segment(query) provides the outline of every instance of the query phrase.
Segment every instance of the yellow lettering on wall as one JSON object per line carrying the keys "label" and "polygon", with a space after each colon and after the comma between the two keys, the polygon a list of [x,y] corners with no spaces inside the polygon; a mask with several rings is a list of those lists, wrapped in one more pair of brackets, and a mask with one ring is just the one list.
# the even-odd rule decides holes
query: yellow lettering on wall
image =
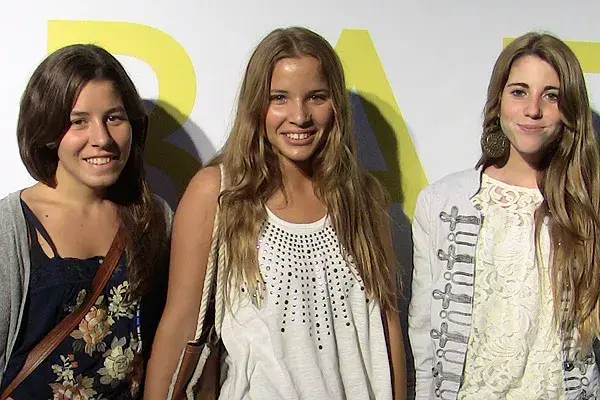
{"label": "yellow lettering on wall", "polygon": [[163,140],[187,121],[195,102],[196,92],[196,79],[194,67],[184,48],[172,37],[157,29],[145,25],[124,22],[52,20],[48,22],[48,53],[70,44],[77,43],[93,43],[103,47],[113,54],[131,56],[147,63],[156,75],[158,83],[158,101],[149,118],[150,124],[145,154],[145,158],[147,163],[160,169],[169,176],[182,194],[187,184],[200,165],[194,157],[171,143]]}
{"label": "yellow lettering on wall", "polygon": [[379,144],[381,152],[387,165],[387,171],[370,171],[386,186],[394,202],[403,202],[404,211],[408,217],[412,219],[417,195],[428,184],[427,179],[417,154],[380,60],[377,54],[375,47],[367,30],[344,29],[336,45],[336,50],[342,60],[349,89],[355,88],[364,105],[365,112]]}
{"label": "yellow lettering on wall", "polygon": [[571,41],[566,41],[567,45],[571,48],[576,55],[585,73],[600,73],[600,42]]}

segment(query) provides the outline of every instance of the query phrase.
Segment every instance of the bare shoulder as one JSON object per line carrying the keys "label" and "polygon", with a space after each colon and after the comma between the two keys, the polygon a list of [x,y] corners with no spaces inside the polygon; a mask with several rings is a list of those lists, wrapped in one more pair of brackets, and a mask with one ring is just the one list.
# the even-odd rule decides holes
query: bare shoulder
{"label": "bare shoulder", "polygon": [[180,201],[175,214],[175,225],[186,226],[193,230],[193,225],[212,225],[217,206],[218,198],[220,191],[220,169],[217,167],[206,167],[197,172],[188,185],[184,194]]}
{"label": "bare shoulder", "polygon": [[21,191],[20,196],[21,200],[25,203],[42,222],[48,219],[59,220],[68,219],[73,216],[67,209],[63,198],[59,196],[56,190],[39,182],[32,186],[24,189]]}
{"label": "bare shoulder", "polygon": [[204,203],[209,203],[217,200],[220,192],[221,182],[221,176],[219,167],[211,166],[202,169],[195,174],[188,185],[181,201],[183,203],[191,202],[195,203],[199,202]]}
{"label": "bare shoulder", "polygon": [[21,198],[30,208],[34,209],[40,207],[47,207],[50,205],[55,205],[57,202],[54,195],[53,190],[42,184],[38,182],[32,186],[22,189],[21,194],[20,193]]}
{"label": "bare shoulder", "polygon": [[[194,303],[200,299],[192,296],[197,296],[198,288],[202,288],[212,236],[220,187],[220,173],[219,168],[208,167],[197,172],[190,182],[179,204],[175,213],[172,233],[169,287],[178,287],[176,291],[169,290],[169,298],[179,298],[182,293],[186,293],[185,301],[180,299],[181,301]],[[181,307],[179,300],[175,300],[179,307]]]}

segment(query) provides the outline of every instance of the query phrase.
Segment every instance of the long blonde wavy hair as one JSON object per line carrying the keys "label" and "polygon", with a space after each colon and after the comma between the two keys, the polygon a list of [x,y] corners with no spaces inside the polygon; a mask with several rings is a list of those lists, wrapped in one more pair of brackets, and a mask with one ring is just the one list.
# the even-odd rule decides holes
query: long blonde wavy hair
{"label": "long blonde wavy hair", "polygon": [[[495,64],[489,85],[484,111],[483,132],[491,130],[499,115],[501,96],[513,63],[522,56],[533,55],[549,63],[557,73],[560,81],[558,106],[562,117],[562,128],[556,138],[547,148],[539,168],[538,185],[544,199],[535,214],[536,238],[536,253],[540,254],[540,234],[543,221],[548,217],[551,242],[551,258],[550,273],[554,302],[554,317],[561,334],[568,338],[576,331],[578,338],[577,347],[586,353],[592,342],[600,333],[600,263],[598,252],[600,233],[600,161],[597,140],[593,130],[591,112],[582,69],[575,55],[565,43],[550,34],[530,32],[514,40],[502,51]],[[486,158],[485,152],[478,164],[486,166],[502,162]]]}
{"label": "long blonde wavy hair", "polygon": [[367,294],[380,302],[383,307],[393,307],[396,301],[390,283],[390,271],[396,264],[394,255],[387,251],[383,243],[391,245],[390,231],[380,229],[388,216],[386,210],[387,194],[376,179],[361,170],[357,161],[355,140],[353,136],[350,106],[341,63],[334,50],[324,38],[306,28],[292,27],[272,31],[258,44],[249,61],[240,90],[234,122],[228,139],[221,152],[209,165],[223,164],[226,173],[225,188],[220,197],[220,228],[219,237],[226,245],[228,260],[225,272],[225,293],[241,285],[246,285],[251,296],[261,297],[262,279],[258,268],[257,241],[266,217],[266,201],[277,191],[283,189],[282,173],[277,155],[266,138],[264,123],[269,102],[271,77],[275,64],[285,58],[311,56],[318,60],[330,89],[334,119],[331,130],[327,132],[325,141],[312,158],[313,182],[317,196],[325,205],[333,226],[347,257],[351,256],[363,280]]}

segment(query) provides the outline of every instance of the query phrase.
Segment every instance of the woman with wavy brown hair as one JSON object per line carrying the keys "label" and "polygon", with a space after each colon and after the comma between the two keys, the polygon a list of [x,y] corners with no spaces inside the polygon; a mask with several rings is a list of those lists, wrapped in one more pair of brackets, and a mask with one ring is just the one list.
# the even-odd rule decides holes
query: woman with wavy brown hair
{"label": "woman with wavy brown hair", "polygon": [[598,253],[600,234],[600,162],[583,73],[576,57],[565,43],[548,34],[528,33],[514,40],[500,54],[492,72],[484,113],[481,158],[476,168],[448,176],[428,187],[420,194],[413,225],[415,253],[412,297],[409,315],[410,336],[417,370],[417,397],[469,398],[569,398],[586,399],[599,398],[598,369],[594,362],[592,343],[600,334],[600,261]]}
{"label": "woman with wavy brown hair", "polygon": [[399,320],[395,307],[395,261],[388,224],[386,196],[383,187],[370,175],[359,169],[351,124],[350,107],[340,60],[324,38],[304,28],[275,29],[262,40],[250,58],[240,91],[237,112],[231,133],[221,153],[192,180],[176,212],[167,304],[153,348],[147,382],[146,399],[164,399],[184,344],[194,335],[215,216],[218,211],[219,239],[226,249],[225,270],[218,273],[224,277],[225,309],[220,331],[226,354],[223,363],[227,366],[220,390],[220,399],[268,398],[273,399],[388,399],[405,397],[405,364]]}
{"label": "woman with wavy brown hair", "polygon": [[[156,271],[167,266],[171,211],[162,199],[151,195],[145,175],[143,155],[147,128],[146,112],[134,85],[117,59],[100,47],[92,45],[72,45],[60,49],[49,55],[34,71],[22,97],[17,129],[19,151],[27,170],[38,183],[9,195],[0,201],[0,246],[3,258],[0,274],[0,374],[3,398],[10,394],[11,399],[58,398],[139,398],[143,371],[142,348],[146,349],[150,343],[161,311],[145,307],[143,297],[157,287],[153,283]],[[123,238],[124,249],[112,273],[106,271],[107,281],[103,286],[95,284],[114,237]],[[72,331],[65,331],[65,338],[56,343],[55,328],[78,311],[91,298],[90,307]],[[45,355],[33,360],[39,343],[54,343]],[[39,365],[32,370],[28,367],[30,358]],[[100,290],[94,300],[95,287]]]}

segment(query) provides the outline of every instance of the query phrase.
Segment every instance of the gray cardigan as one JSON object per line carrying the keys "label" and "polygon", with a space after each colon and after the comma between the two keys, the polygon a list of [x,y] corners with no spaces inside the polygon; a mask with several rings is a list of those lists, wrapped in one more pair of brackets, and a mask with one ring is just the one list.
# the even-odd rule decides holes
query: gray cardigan
{"label": "gray cardigan", "polygon": [[[0,267],[0,382],[1,382],[17,338],[23,314],[30,276],[30,254],[27,227],[20,201],[20,191],[12,193],[0,200],[0,253],[2,257]],[[173,213],[168,204],[158,196],[154,195],[154,200],[158,202],[164,210],[167,232],[170,232],[172,223]]]}
{"label": "gray cardigan", "polygon": [[[470,337],[475,267],[475,251],[482,222],[482,214],[470,200],[480,190],[481,170],[471,169],[447,176],[424,189],[418,196],[413,223],[414,264],[411,301],[409,308],[409,336],[415,362],[416,399],[455,399],[461,385],[466,353]],[[571,350],[569,340],[563,343],[563,372],[566,399],[600,399],[600,385],[593,355],[582,361],[574,360],[569,356]]]}

